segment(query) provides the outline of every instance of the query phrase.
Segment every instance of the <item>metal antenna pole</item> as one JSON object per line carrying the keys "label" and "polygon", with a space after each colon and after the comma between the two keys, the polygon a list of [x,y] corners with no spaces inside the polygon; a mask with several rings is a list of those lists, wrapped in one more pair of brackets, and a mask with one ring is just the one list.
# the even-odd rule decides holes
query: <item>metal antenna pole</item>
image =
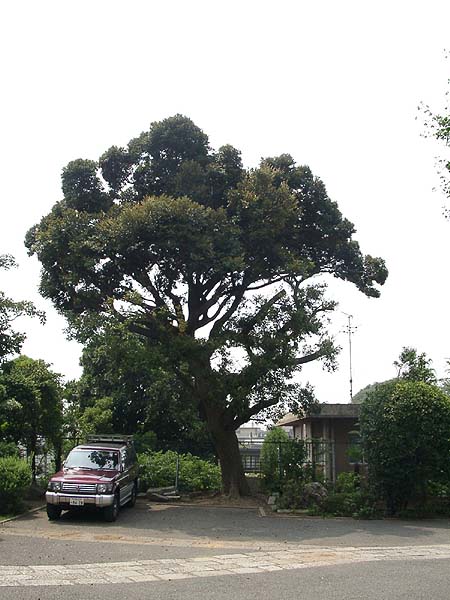
{"label": "metal antenna pole", "polygon": [[352,333],[354,332],[354,328],[352,326],[352,322],[353,316],[346,313],[342,313],[347,316],[348,322],[346,330],[346,333],[348,333],[349,347],[349,369],[350,377],[349,381],[350,387],[350,396],[351,402],[353,399],[353,388],[352,365]]}
{"label": "metal antenna pole", "polygon": [[352,317],[351,315],[348,315],[348,325],[349,347],[349,363],[350,379],[349,384],[350,382],[350,396],[351,402],[353,399],[353,388],[352,367],[352,341],[351,337],[352,333],[351,321]]}

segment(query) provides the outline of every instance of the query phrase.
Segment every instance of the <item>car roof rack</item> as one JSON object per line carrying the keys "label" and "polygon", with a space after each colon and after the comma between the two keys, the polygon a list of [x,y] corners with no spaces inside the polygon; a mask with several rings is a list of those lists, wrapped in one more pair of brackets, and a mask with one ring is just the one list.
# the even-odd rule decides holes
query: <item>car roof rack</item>
{"label": "car roof rack", "polygon": [[133,435],[111,434],[90,434],[86,436],[87,442],[94,443],[92,442],[101,443],[106,442],[130,444],[133,442]]}

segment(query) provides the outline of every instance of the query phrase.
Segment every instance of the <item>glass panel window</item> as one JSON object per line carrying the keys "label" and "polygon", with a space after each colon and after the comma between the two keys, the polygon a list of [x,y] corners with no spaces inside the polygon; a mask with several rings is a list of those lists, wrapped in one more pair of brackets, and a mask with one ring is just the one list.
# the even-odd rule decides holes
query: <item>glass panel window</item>
{"label": "glass panel window", "polygon": [[65,463],[65,467],[71,469],[85,469],[98,470],[102,469],[109,470],[116,470],[118,467],[119,458],[117,452],[104,450],[88,449],[74,449],[69,454]]}

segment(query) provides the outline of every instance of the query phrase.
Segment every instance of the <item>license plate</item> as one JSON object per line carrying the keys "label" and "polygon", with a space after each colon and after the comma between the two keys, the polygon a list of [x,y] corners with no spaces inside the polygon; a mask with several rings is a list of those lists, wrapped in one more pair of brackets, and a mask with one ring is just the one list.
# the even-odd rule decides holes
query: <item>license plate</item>
{"label": "license plate", "polygon": [[69,504],[72,506],[84,506],[84,499],[82,498],[70,498],[69,500]]}

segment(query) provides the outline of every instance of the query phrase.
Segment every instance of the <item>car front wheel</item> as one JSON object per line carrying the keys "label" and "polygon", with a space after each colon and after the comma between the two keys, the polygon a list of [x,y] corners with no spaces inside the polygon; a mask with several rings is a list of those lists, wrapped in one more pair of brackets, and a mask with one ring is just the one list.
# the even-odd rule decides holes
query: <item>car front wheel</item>
{"label": "car front wheel", "polygon": [[47,504],[47,515],[49,520],[57,520],[60,518],[62,510],[59,506],[51,504]]}

